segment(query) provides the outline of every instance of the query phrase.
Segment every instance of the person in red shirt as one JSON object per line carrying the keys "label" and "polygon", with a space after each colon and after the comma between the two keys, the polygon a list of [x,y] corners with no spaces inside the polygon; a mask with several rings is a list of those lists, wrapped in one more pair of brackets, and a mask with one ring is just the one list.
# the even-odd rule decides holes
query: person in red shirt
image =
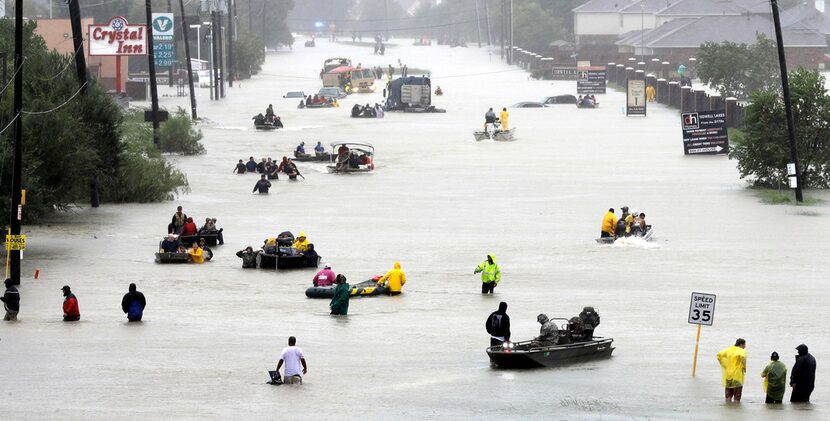
{"label": "person in red shirt", "polygon": [[63,295],[65,298],[63,305],[63,314],[64,312],[63,321],[77,321],[80,319],[80,315],[78,303],[77,299],[73,293],[68,285],[62,286]]}
{"label": "person in red shirt", "polygon": [[189,236],[196,235],[197,231],[197,227],[195,223],[194,222],[192,217],[188,217],[187,221],[184,225],[182,229],[181,235],[185,236]]}

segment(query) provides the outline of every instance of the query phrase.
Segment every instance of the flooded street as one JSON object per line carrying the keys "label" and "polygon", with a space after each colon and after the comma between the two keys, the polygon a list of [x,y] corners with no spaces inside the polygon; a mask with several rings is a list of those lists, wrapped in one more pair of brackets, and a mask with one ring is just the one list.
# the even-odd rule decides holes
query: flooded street
{"label": "flooded street", "polygon": [[[510,109],[510,125],[518,127],[516,143],[475,142],[472,135],[488,109],[575,91],[574,82],[535,81],[482,48],[417,47],[398,39],[382,58],[370,49],[317,41],[318,48],[305,48],[269,55],[261,73],[228,90],[225,100],[209,102],[208,89],[197,89],[206,155],[172,158],[188,177],[192,191],[171,202],[74,209],[27,230],[29,248],[24,255],[20,322],[0,324],[0,411],[3,419],[275,419],[721,419],[730,418],[822,420],[830,418],[830,388],[824,375],[830,359],[830,321],[827,245],[830,211],[827,202],[801,207],[764,204],[738,177],[735,162],[723,157],[684,157],[678,111],[655,105],[646,118],[624,117],[624,94],[610,89],[593,111],[564,105],[541,109]],[[432,101],[447,114],[387,113],[384,119],[349,119],[352,104],[382,102],[381,94],[354,94],[332,109],[296,109],[298,100],[281,98],[289,90],[317,91],[323,59],[340,55],[367,66],[407,63],[410,68],[428,68],[445,93]],[[595,334],[615,338],[613,358],[547,370],[511,371],[490,368],[485,349],[490,342],[483,323],[500,301],[508,301],[514,341],[538,335],[537,313],[570,318],[591,304],[603,318]],[[315,271],[244,270],[234,252],[285,230],[306,232],[319,253],[353,284],[386,272],[399,259],[409,279],[401,296],[352,299],[348,318],[330,317],[327,301],[304,297]],[[237,159],[289,156],[301,140],[308,148],[341,140],[368,142],[376,146],[375,173],[334,176],[319,164],[299,164],[305,181],[277,181],[268,197],[250,194],[257,176],[231,174]],[[158,265],[152,257],[177,204],[200,225],[205,217],[216,217],[227,241],[205,265]],[[817,386],[810,406],[765,407],[760,373],[774,350],[790,369],[799,343],[806,343],[818,361]],[[600,246],[595,243],[604,211],[626,205],[646,213],[655,230],[653,242]],[[724,405],[716,354],[740,337],[747,339],[748,370],[742,405]],[[289,334],[296,336],[310,366],[302,388],[265,385]],[[718,294],[714,326],[703,328],[696,378],[690,377],[696,328],[686,322],[691,291]],[[472,270],[492,251],[501,266],[503,278],[494,296],[480,296],[480,279]],[[128,324],[118,304],[132,281],[148,300],[143,324]],[[79,300],[82,320],[74,325],[61,322],[61,285],[69,284]],[[250,118],[272,104],[287,128],[257,133]],[[169,110],[190,105],[171,88],[161,87],[161,105]],[[830,194],[809,192],[807,196],[830,199]]]}

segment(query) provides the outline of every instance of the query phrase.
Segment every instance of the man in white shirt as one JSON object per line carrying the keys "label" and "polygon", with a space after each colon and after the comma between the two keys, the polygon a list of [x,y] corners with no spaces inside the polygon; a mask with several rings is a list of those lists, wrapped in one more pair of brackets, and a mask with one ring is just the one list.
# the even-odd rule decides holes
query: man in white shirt
{"label": "man in white shirt", "polygon": [[[281,358],[278,363],[276,371],[278,372],[285,362],[284,381],[285,384],[302,384],[302,379],[301,374],[305,375],[307,371],[307,366],[301,349],[295,346],[296,344],[296,338],[292,335],[288,340],[288,346],[282,350]],[[299,370],[302,365],[302,371]]]}

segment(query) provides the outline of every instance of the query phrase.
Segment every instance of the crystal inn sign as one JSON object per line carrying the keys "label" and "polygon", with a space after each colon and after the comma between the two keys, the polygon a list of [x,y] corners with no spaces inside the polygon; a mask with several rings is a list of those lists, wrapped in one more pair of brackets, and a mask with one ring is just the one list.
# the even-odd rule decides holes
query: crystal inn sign
{"label": "crystal inn sign", "polygon": [[94,56],[138,56],[147,54],[146,42],[147,34],[147,29],[145,24],[129,24],[125,18],[120,16],[115,16],[106,24],[90,24],[88,28],[89,34],[89,55]]}

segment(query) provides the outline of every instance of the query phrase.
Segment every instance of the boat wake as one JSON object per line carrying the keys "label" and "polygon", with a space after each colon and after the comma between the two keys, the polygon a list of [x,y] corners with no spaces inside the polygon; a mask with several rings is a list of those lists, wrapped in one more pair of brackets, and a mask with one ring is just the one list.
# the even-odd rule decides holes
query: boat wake
{"label": "boat wake", "polygon": [[608,247],[627,248],[638,248],[647,249],[660,248],[659,244],[653,241],[649,241],[641,237],[623,237],[619,238],[613,243],[604,245]]}

